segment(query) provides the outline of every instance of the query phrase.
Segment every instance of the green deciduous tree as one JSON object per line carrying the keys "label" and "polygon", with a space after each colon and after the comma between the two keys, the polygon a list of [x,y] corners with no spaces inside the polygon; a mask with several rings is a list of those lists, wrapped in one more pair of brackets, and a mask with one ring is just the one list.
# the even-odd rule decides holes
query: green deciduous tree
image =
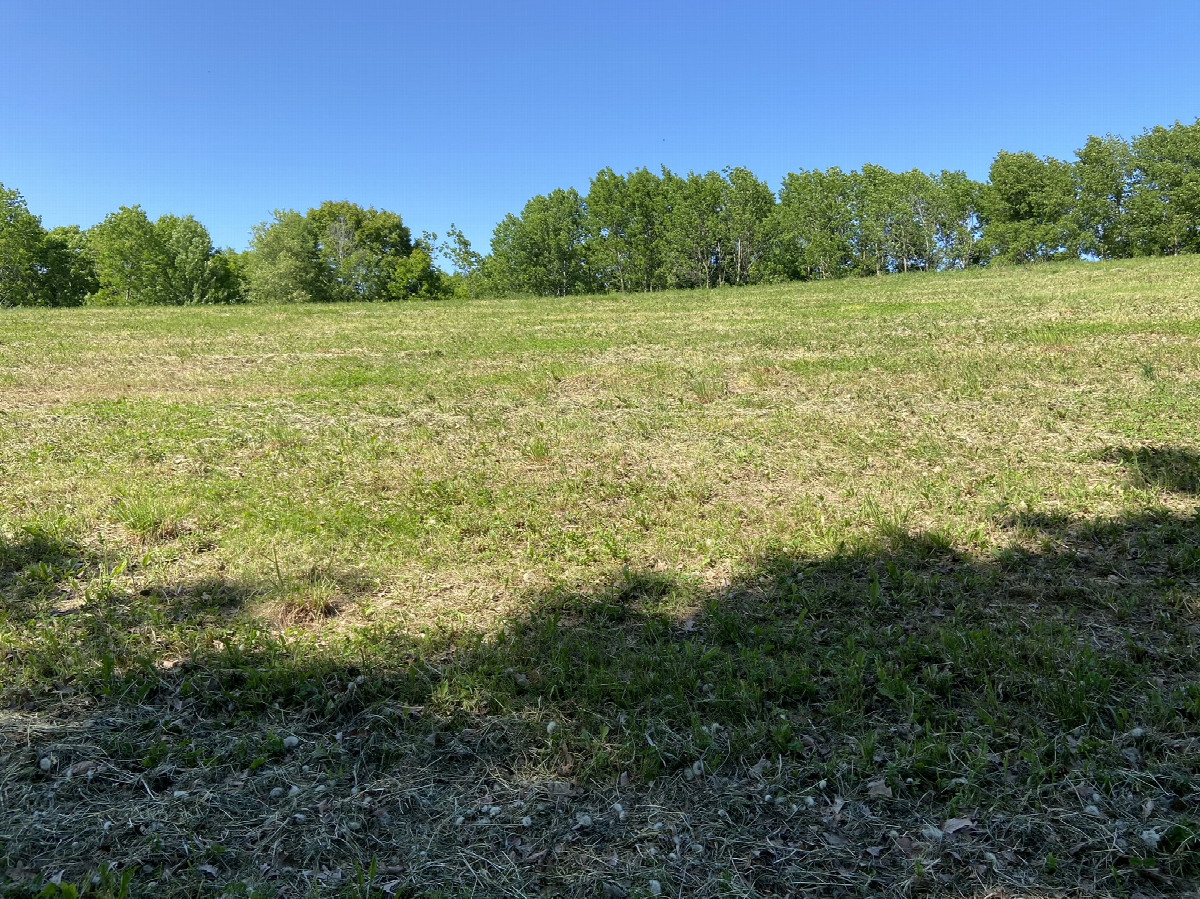
{"label": "green deciduous tree", "polygon": [[235,270],[223,253],[213,248],[208,230],[192,216],[163,215],[153,224],[139,206],[123,207],[87,232],[88,251],[94,261],[99,287],[88,301],[101,304],[148,305],[186,305],[239,302],[241,291]]}
{"label": "green deciduous tree", "polygon": [[99,287],[91,301],[100,304],[148,305],[168,302],[168,254],[160,236],[140,206],[122,207],[88,231],[88,245],[95,264]]}
{"label": "green deciduous tree", "polygon": [[254,228],[246,266],[248,300],[257,303],[289,303],[323,301],[328,299],[316,228],[303,214],[290,210],[276,210],[272,222],[263,222]]}
{"label": "green deciduous tree", "polygon": [[666,198],[666,213],[664,217],[664,258],[669,285],[677,287],[713,287],[721,282],[724,248],[724,206],[725,185],[720,175],[711,171],[704,174],[690,172],[686,177],[676,176],[664,167],[662,179]]}
{"label": "green deciduous tree", "polygon": [[918,171],[896,173],[879,166],[865,165],[860,173],[852,173],[853,216],[856,224],[856,267],[863,275],[939,267],[937,231],[937,184],[927,175]]}
{"label": "green deciduous tree", "polygon": [[87,235],[78,226],[67,226],[53,229],[45,235],[42,260],[42,286],[47,299],[47,305],[58,306],[80,306],[100,288],[92,259],[89,252]]}
{"label": "green deciduous tree", "polygon": [[824,171],[814,170],[788,174],[785,178],[769,225],[773,248],[767,266],[772,277],[790,280],[810,280],[841,277],[851,273],[855,254],[856,228],[852,213],[854,184],[852,177],[835,167]]}
{"label": "green deciduous tree", "polygon": [[450,281],[435,265],[433,255],[435,251],[431,240],[421,238],[413,241],[411,252],[406,256],[391,260],[388,267],[388,278],[384,300],[435,299],[447,296],[451,291]]}
{"label": "green deciduous tree", "polygon": [[251,252],[246,263],[249,297],[254,303],[305,302],[383,301],[440,296],[447,292],[442,275],[433,265],[432,248],[427,241],[414,240],[399,214],[342,201],[328,201],[302,215],[293,211],[276,211],[273,221],[255,227]]}
{"label": "green deciduous tree", "polygon": [[626,176],[617,174],[610,168],[605,168],[592,179],[586,199],[586,224],[589,258],[593,274],[605,289],[623,292],[631,290],[634,283],[634,248],[640,236],[634,231],[629,185]]}
{"label": "green deciduous tree", "polygon": [[982,183],[969,178],[963,171],[943,171],[935,178],[937,203],[935,212],[939,267],[963,269],[981,262],[986,255],[982,242],[981,198],[984,187]]}
{"label": "green deciduous tree", "polygon": [[667,205],[666,193],[661,177],[643,167],[626,174],[626,194],[627,234],[629,242],[628,279],[632,290],[650,291],[666,287],[666,273],[664,267],[664,222]]}
{"label": "green deciduous tree", "polygon": [[723,279],[727,284],[742,285],[757,281],[762,275],[762,261],[769,247],[769,232],[768,223],[774,210],[775,196],[769,186],[746,169],[738,167],[726,169],[722,203],[723,257]]}
{"label": "green deciduous tree", "polygon": [[1000,152],[991,166],[989,183],[981,196],[984,221],[984,238],[991,252],[1001,259],[1012,262],[1038,261],[1077,256],[1081,245],[1081,228],[1075,211],[1076,191],[1073,167],[1069,163],[1050,157],[1040,158],[1029,152],[1016,153]]}
{"label": "green deciduous tree", "polygon": [[492,238],[492,255],[495,261],[485,268],[488,278],[501,291],[563,296],[595,289],[598,285],[588,266],[586,242],[587,224],[583,200],[576,190],[560,190],[532,198],[524,207],[520,217],[509,215],[497,225]]}
{"label": "green deciduous tree", "polygon": [[318,240],[318,252],[322,265],[328,299],[344,301],[356,300],[381,301],[418,295],[423,287],[422,278],[432,267],[427,248],[414,256],[414,244],[410,231],[397,213],[367,208],[345,201],[326,201],[306,214]]}
{"label": "green deciduous tree", "polygon": [[481,261],[481,269],[488,292],[497,295],[503,295],[522,291],[520,266],[522,257],[517,248],[521,242],[521,233],[522,224],[520,218],[509,212],[499,221],[494,229],[490,242],[490,253]]}
{"label": "green deciduous tree", "polygon": [[593,275],[602,289],[617,291],[652,291],[667,286],[667,273],[663,262],[666,251],[666,218],[668,199],[663,179],[644,168],[622,175],[615,174],[611,169],[602,170],[592,181],[586,201],[588,256]]}
{"label": "green deciduous tree", "polygon": [[1155,255],[1200,252],[1200,118],[1193,125],[1183,125],[1177,122],[1171,128],[1157,127],[1132,140],[1132,191],[1129,203],[1129,239],[1132,252],[1141,255]]}
{"label": "green deciduous tree", "polygon": [[483,275],[484,256],[474,250],[468,238],[453,222],[448,229],[445,241],[439,248],[440,255],[450,263],[452,271],[448,278],[449,288],[454,295],[473,298],[486,290]]}
{"label": "green deciduous tree", "polygon": [[1076,213],[1081,234],[1081,248],[1083,252],[1103,258],[1126,257],[1130,252],[1128,207],[1132,185],[1132,155],[1130,146],[1122,139],[1108,135],[1104,137],[1089,136],[1085,146],[1076,151],[1075,173],[1079,192],[1076,207]]}
{"label": "green deciduous tree", "polygon": [[222,304],[241,301],[241,293],[235,271],[225,254],[213,247],[210,235],[206,228],[191,216],[179,217],[165,214],[155,222],[155,231],[164,251],[166,263],[162,270],[159,288],[160,301],[171,305]]}
{"label": "green deciduous tree", "polygon": [[0,306],[49,305],[41,280],[45,235],[40,219],[29,211],[24,199],[18,191],[6,188],[0,183]]}

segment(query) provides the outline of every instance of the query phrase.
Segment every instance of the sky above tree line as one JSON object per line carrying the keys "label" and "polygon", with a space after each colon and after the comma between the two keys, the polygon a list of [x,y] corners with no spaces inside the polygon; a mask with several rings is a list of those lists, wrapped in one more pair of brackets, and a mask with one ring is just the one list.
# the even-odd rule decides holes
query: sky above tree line
{"label": "sky above tree line", "polygon": [[141,204],[151,216],[193,214],[208,226],[217,245],[245,248],[252,227],[278,208],[308,209],[332,198],[399,211],[415,234],[456,224],[484,251],[497,222],[536,194],[571,185],[584,192],[597,170],[668,166],[679,173],[743,165],[776,188],[787,171],[873,163],[897,170],[961,169],[982,180],[997,150],[1022,150],[1069,159],[1090,133],[1134,135],[1147,127],[1200,117],[1200,81],[1193,65],[1200,6],[1188,0],[1120,2],[848,2],[494,3],[296,2],[177,4],[43,0],[0,3],[0,32],[6,35],[7,74],[0,81],[0,183],[20,189],[46,226],[94,224],[120,205]]}

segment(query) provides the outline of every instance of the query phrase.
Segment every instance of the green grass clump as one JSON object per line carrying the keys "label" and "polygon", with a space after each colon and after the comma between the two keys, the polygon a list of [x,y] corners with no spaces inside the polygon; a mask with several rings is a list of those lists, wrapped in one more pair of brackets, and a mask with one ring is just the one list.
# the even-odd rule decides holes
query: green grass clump
{"label": "green grass clump", "polygon": [[1069,889],[1086,880],[1103,892],[1175,895],[1200,879],[1200,261],[1178,258],[629,297],[453,302],[420,306],[12,311],[0,318],[0,771],[0,895],[648,895],[650,880],[678,895],[781,895],[799,889],[899,895]]}

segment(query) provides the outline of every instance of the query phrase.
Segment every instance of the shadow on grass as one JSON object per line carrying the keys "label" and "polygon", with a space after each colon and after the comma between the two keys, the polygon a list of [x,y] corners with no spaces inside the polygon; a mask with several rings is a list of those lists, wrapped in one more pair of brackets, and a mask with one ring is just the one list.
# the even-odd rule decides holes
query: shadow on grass
{"label": "shadow on grass", "polygon": [[[688,895],[722,895],[728,886],[787,896],[797,883],[827,883],[834,894],[903,893],[918,881],[935,893],[957,883],[1074,885],[1086,878],[1101,888],[1169,892],[1200,875],[1200,517],[1158,510],[1106,521],[1023,514],[1008,522],[1011,544],[990,555],[966,555],[945,535],[897,530],[814,557],[783,545],[746,564],[744,574],[718,589],[668,571],[626,571],[587,589],[560,588],[528,597],[525,611],[489,633],[461,630],[415,635],[379,625],[348,635],[280,635],[230,613],[259,586],[194,582],[131,597],[101,590],[76,614],[18,633],[21,645],[7,656],[4,694],[16,716],[0,731],[5,780],[22,799],[0,852],[10,871],[86,870],[100,858],[172,879],[183,891],[212,878],[253,880],[291,892],[332,872],[383,859],[405,889],[461,892],[473,859],[493,858],[497,879],[465,891],[484,896],[543,889],[581,896],[664,878]],[[85,564],[67,545],[33,539],[0,546],[10,587],[38,564],[68,571]],[[534,805],[531,823],[463,830],[464,810]],[[89,791],[65,775],[102,757],[110,792]],[[123,832],[82,836],[72,821],[102,814],[131,822]],[[599,827],[615,795],[643,822],[643,830]],[[929,837],[928,827],[949,820],[972,820],[971,842]],[[63,726],[40,737],[21,723],[63,712]],[[678,805],[672,848],[652,825]],[[318,775],[329,799],[289,790]],[[694,859],[677,842],[685,827],[698,847]],[[198,791],[208,798],[198,807],[169,802]],[[56,816],[43,803],[59,783]]]}
{"label": "shadow on grass", "polygon": [[78,546],[54,530],[36,526],[30,526],[9,537],[0,532],[0,578],[5,578],[35,566],[42,566],[53,571],[56,578],[68,577],[83,561],[82,552]]}
{"label": "shadow on grass", "polygon": [[1100,455],[1101,460],[1122,464],[1138,486],[1147,486],[1182,493],[1200,495],[1200,454],[1193,450],[1179,447],[1163,447],[1144,446],[1136,448],[1120,447],[1110,448]]}

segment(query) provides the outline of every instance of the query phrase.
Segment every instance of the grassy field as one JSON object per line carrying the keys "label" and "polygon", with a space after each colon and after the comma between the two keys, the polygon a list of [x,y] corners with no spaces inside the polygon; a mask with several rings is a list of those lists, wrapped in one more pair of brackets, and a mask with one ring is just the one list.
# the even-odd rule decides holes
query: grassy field
{"label": "grassy field", "polygon": [[0,896],[196,896],[911,896],[1182,895],[1200,878],[1200,257],[638,296],[339,307],[7,311],[0,315]]}

